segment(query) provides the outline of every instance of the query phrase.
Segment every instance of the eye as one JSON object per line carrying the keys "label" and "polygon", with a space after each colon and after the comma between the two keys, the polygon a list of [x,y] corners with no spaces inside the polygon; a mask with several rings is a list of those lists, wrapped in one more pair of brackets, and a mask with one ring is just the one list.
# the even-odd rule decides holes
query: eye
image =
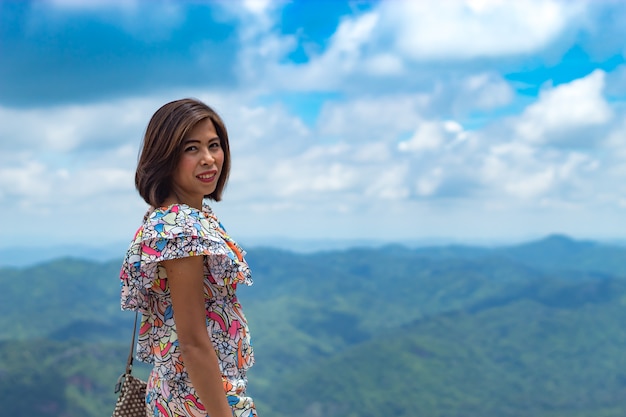
{"label": "eye", "polygon": [[221,147],[221,146],[219,141],[214,141],[216,142],[212,142],[209,146],[211,148],[217,148]]}
{"label": "eye", "polygon": [[184,148],[185,153],[186,152],[194,151],[198,149],[196,145],[191,145]]}

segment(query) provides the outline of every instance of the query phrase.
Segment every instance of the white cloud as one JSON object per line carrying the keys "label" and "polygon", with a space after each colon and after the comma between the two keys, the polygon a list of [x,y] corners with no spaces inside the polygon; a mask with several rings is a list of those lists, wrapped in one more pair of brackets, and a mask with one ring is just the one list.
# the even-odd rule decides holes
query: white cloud
{"label": "white cloud", "polygon": [[409,166],[405,163],[395,163],[391,160],[384,163],[369,167],[363,167],[361,174],[365,180],[365,195],[374,199],[405,201],[410,195],[410,189],[407,183],[409,172]]}
{"label": "white cloud", "polygon": [[39,2],[31,2],[31,13],[27,28],[32,32],[36,32],[43,27],[48,28],[56,26],[59,31],[66,30],[65,24],[72,15],[83,14],[91,14],[108,25],[121,29],[135,38],[150,42],[167,40],[175,29],[180,27],[185,21],[184,8],[180,2],[169,0],[47,0]]}
{"label": "white cloud", "polygon": [[618,203],[621,207],[626,195],[626,161],[626,112],[622,111],[616,119],[621,121],[610,131],[600,149],[601,153],[604,157],[602,160],[602,164],[598,167],[598,171],[603,174],[594,185],[596,189],[596,194],[602,194],[607,205]]}
{"label": "white cloud", "polygon": [[[364,58],[363,49],[375,35],[375,29],[378,22],[378,15],[374,13],[368,13],[352,18],[344,18],[330,40],[329,45],[322,55],[312,57],[306,65],[292,66],[286,66],[286,70],[295,70],[299,76],[289,81],[302,88],[316,88],[321,89],[338,87],[342,79],[350,74],[358,73]],[[387,55],[372,57],[366,68],[375,73],[396,73],[402,64],[394,57]]]}
{"label": "white cloud", "polygon": [[613,116],[611,108],[603,97],[603,91],[605,79],[605,73],[600,70],[596,70],[587,76],[542,92],[537,102],[526,108],[520,120],[516,122],[516,132],[523,138],[532,142],[549,142],[555,138],[560,139],[562,134],[575,131],[582,128],[603,125]]}
{"label": "white cloud", "polygon": [[419,126],[413,136],[409,140],[399,143],[398,148],[401,151],[410,151],[414,152],[439,150],[446,140],[446,133],[441,124],[432,122],[422,122]]}
{"label": "white cloud", "polygon": [[464,108],[474,110],[476,109],[485,110],[496,108],[510,103],[514,97],[514,92],[510,85],[498,75],[493,73],[480,73],[467,76],[463,81],[455,103],[455,107],[462,105]]}
{"label": "white cloud", "polygon": [[[387,202],[387,210],[398,210],[415,199],[426,205],[435,205],[443,198],[461,204],[483,204],[485,210],[506,210],[520,205],[560,207],[594,198],[593,182],[607,171],[601,160],[586,153],[546,147],[542,143],[523,140],[511,128],[539,113],[527,109],[517,117],[495,123],[500,128],[494,130],[489,126],[468,132],[458,121],[425,119],[422,115],[433,97],[426,94],[387,95],[368,98],[356,97],[326,103],[316,126],[306,126],[299,117],[280,104],[260,105],[254,94],[234,91],[229,94],[207,91],[196,94],[218,110],[224,118],[231,134],[234,168],[224,205],[233,213],[245,214],[243,208],[269,216],[307,214],[312,206],[320,207],[325,216],[364,215],[363,210],[383,210],[371,201]],[[38,158],[35,153],[21,150],[20,159],[4,167],[0,173],[4,203],[11,196],[32,209],[54,197],[75,210],[77,219],[88,214],[88,201],[99,201],[98,211],[114,210],[122,201],[129,201],[138,212],[144,207],[133,188],[133,175],[137,148],[148,117],[168,99],[153,97],[145,100],[128,99],[108,104],[102,103],[79,107],[67,106],[44,110],[3,109],[4,122],[17,121],[28,129],[1,128],[4,136],[9,131],[30,145],[31,126],[39,125],[41,132],[60,131],[62,127],[73,127],[77,142],[60,145],[53,141],[54,135],[44,132],[42,144],[60,159],[76,158],[76,150],[83,149],[92,159],[72,169],[49,158]],[[558,107],[573,97],[594,99],[596,111],[601,100],[602,72],[546,91],[531,109]],[[93,130],[107,132],[110,139],[85,148],[85,144],[96,140]],[[620,130],[615,130],[606,146],[620,147]],[[539,118],[537,124],[549,132],[554,128]],[[484,80],[479,78],[465,83],[481,86]],[[15,150],[2,140],[3,145],[10,153]],[[189,95],[179,91],[176,97]],[[607,198],[617,204],[615,196]]]}
{"label": "white cloud", "polygon": [[[280,29],[280,2],[262,1],[216,3],[223,19],[236,19],[239,43],[237,67],[239,82],[217,90],[199,90],[194,87],[147,96],[51,107],[0,108],[0,203],[52,221],[65,237],[80,236],[99,214],[116,213],[120,221],[106,230],[108,237],[125,240],[141,216],[144,205],[132,186],[137,150],[148,119],[159,106],[173,98],[197,95],[221,113],[230,131],[234,168],[224,202],[218,204],[230,229],[241,226],[245,234],[296,234],[300,236],[364,236],[415,237],[430,233],[477,237],[484,233],[486,224],[506,233],[559,229],[582,230],[577,215],[590,221],[598,211],[613,219],[623,203],[626,151],[624,109],[606,97],[622,94],[623,71],[607,75],[599,70],[563,85],[544,88],[535,102],[521,109],[522,100],[503,74],[519,71],[519,59],[532,59],[581,25],[579,18],[589,3],[546,0],[510,2],[497,0],[377,2],[365,13],[344,16],[329,39],[322,39],[307,63],[291,64],[286,57],[298,44],[300,33],[285,36]],[[59,220],[51,210],[59,205],[69,214]],[[308,91],[329,91],[329,99],[306,95]],[[375,218],[383,227],[367,229]]]}
{"label": "white cloud", "polygon": [[223,6],[239,19],[238,30],[240,41],[243,46],[238,53],[238,65],[236,69],[240,78],[249,88],[261,91],[329,91],[341,87],[346,78],[358,73],[363,73],[376,76],[396,76],[405,70],[401,58],[392,52],[380,51],[374,54],[366,54],[363,50],[374,35],[377,18],[375,12],[353,17],[344,17],[322,53],[311,55],[308,62],[299,64],[290,63],[284,58],[298,47],[298,35],[281,34],[277,28],[279,16],[275,8],[270,8],[260,13],[243,12],[241,7]]}
{"label": "white cloud", "polygon": [[626,114],[622,113],[617,119],[621,119],[620,123],[616,125],[608,135],[602,144],[602,148],[606,150],[608,154],[615,157],[624,164],[626,164]]}
{"label": "white cloud", "polygon": [[[579,2],[569,3],[553,0],[527,0],[515,2],[487,1],[480,2],[456,0],[444,1],[414,1],[382,2],[369,12],[343,18],[322,53],[311,55],[305,64],[277,64],[282,56],[295,48],[295,37],[273,33],[270,25],[254,24],[256,40],[242,54],[244,72],[249,80],[254,80],[259,71],[267,72],[273,86],[290,90],[316,90],[343,89],[361,77],[387,80],[391,77],[420,78],[430,73],[437,78],[438,68],[407,67],[406,60],[461,60],[482,57],[496,57],[526,54],[542,50],[558,39],[569,26],[582,24],[578,20],[584,13],[586,4]],[[481,97],[479,107],[490,108],[510,99],[510,91],[500,82],[497,91],[493,89]],[[274,61],[270,63],[252,59],[264,50],[273,50]],[[468,89],[484,88],[486,81],[477,79],[468,85]],[[242,33],[248,33],[252,30],[247,25],[242,25]]]}
{"label": "white cloud", "polygon": [[[89,166],[77,167],[68,166],[63,167],[56,161],[37,160],[41,155],[34,154],[11,161],[9,166],[5,165],[0,168],[0,203],[9,211],[17,210],[23,218],[37,219],[33,223],[36,230],[28,232],[23,222],[12,224],[5,224],[5,231],[8,236],[14,236],[14,244],[28,244],[34,238],[42,245],[61,244],[71,242],[99,246],[107,243],[126,240],[122,230],[133,230],[146,206],[137,195],[134,189],[134,168],[119,168],[114,165],[120,162],[114,158],[128,156],[128,149],[120,149],[112,151],[104,151],[100,157],[94,157]],[[93,241],[94,224],[98,224],[98,241]],[[56,154],[62,158],[70,155]],[[107,225],[102,228],[101,222]]]}
{"label": "white cloud", "polygon": [[[364,69],[371,74],[397,74],[402,68],[402,62],[395,55],[382,52],[372,56],[364,54],[363,49],[374,36],[378,18],[377,13],[368,13],[352,18],[344,18],[329,41],[329,45],[322,54],[312,56],[306,64],[280,64],[281,59],[296,47],[296,37],[279,35],[267,29],[256,35],[256,39],[241,53],[242,71],[244,78],[254,84],[258,77],[260,71],[268,75],[269,87],[290,90],[323,91],[339,88],[343,80]],[[269,62],[257,59],[270,57],[268,53],[261,57],[258,51],[271,50],[273,59]],[[251,31],[244,28],[243,33]]]}
{"label": "white cloud", "polygon": [[403,152],[413,152],[436,151],[447,145],[451,145],[455,142],[462,141],[466,138],[466,134],[463,130],[462,126],[457,122],[453,121],[436,122],[432,121],[425,121],[418,124],[418,127],[411,138],[398,144],[398,149]]}
{"label": "white cloud", "polygon": [[[155,101],[148,99],[131,99],[103,102],[90,105],[66,105],[48,108],[33,108],[25,109],[0,107],[0,149],[22,150],[67,152],[82,147],[114,146],[121,143],[136,142],[141,138],[149,117],[156,107]],[[20,138],[19,142],[11,138]]]}
{"label": "white cloud", "polygon": [[364,59],[364,63],[365,71],[370,74],[377,77],[382,76],[398,76],[403,74],[406,70],[403,60],[396,54],[390,53],[380,53]]}
{"label": "white cloud", "polygon": [[[321,52],[311,52],[306,63],[290,63],[286,56],[298,47],[298,35],[281,34],[276,28],[280,15],[272,8],[261,13],[263,17],[241,12],[239,31],[243,46],[239,54],[238,74],[248,88],[260,91],[343,91],[364,96],[392,91],[405,92],[410,89],[435,93],[433,97],[438,104],[448,106],[455,115],[476,110],[490,110],[510,103],[514,96],[513,90],[488,61],[482,65],[465,67],[455,61],[478,57],[494,57],[526,54],[540,50],[556,40],[565,30],[580,24],[578,19],[584,9],[584,4],[578,2],[567,5],[559,1],[481,2],[468,2],[457,0],[443,2],[431,0],[422,2],[381,2],[368,12],[343,17],[334,33],[326,42]],[[453,64],[444,66],[421,61],[435,57]],[[417,46],[405,45],[406,42],[423,42]],[[481,33],[474,36],[469,31],[473,28]]]}
{"label": "white cloud", "polygon": [[292,197],[299,196],[308,200],[314,199],[329,192],[349,191],[355,184],[359,177],[355,167],[342,163],[338,156],[345,153],[345,148],[341,146],[315,147],[302,155],[276,161],[269,167],[269,179],[275,194],[280,197]]}
{"label": "white cloud", "polygon": [[[132,193],[134,189],[134,168],[118,168],[110,161],[103,163],[103,158],[91,165],[78,168],[69,168],[57,167],[40,160],[25,160],[0,168],[0,183],[5,194],[26,201],[30,201],[34,204],[43,204],[53,199],[70,204],[82,199],[87,199],[99,195],[122,192],[127,193]],[[105,157],[115,156],[125,152],[106,152]]]}
{"label": "white cloud", "polygon": [[374,164],[392,160],[391,150],[388,144],[382,141],[365,143],[356,145],[352,152],[354,161],[358,163],[369,164]]}
{"label": "white cloud", "polygon": [[393,33],[397,48],[403,55],[417,60],[442,59],[456,60],[480,57],[496,57],[536,52],[546,47],[558,37],[573,20],[579,18],[585,11],[584,3],[547,0],[522,0],[513,2],[496,0],[484,1],[473,1],[451,0],[447,1],[429,0],[422,1],[382,2],[379,10],[382,29]]}
{"label": "white cloud", "polygon": [[24,166],[18,168],[14,167],[4,167],[0,168],[0,183],[3,187],[0,187],[5,195],[6,201],[12,198],[22,199],[23,198],[35,198],[38,196],[47,197],[52,189],[50,180],[53,175],[59,176],[60,172],[54,173],[49,172],[42,163],[35,161],[25,162]]}
{"label": "white cloud", "polygon": [[511,179],[504,184],[504,189],[511,195],[523,198],[531,198],[542,194],[548,191],[553,187],[555,179],[554,169],[550,167],[540,171],[531,173]]}
{"label": "white cloud", "polygon": [[443,169],[440,167],[436,167],[417,180],[416,185],[416,191],[419,196],[426,197],[434,194],[441,184],[443,175]]}
{"label": "white cloud", "polygon": [[[611,72],[607,74],[606,79],[606,93],[608,96],[619,97],[626,95],[626,65],[622,64],[616,68]],[[626,45],[624,50],[623,55],[626,56]],[[626,11],[624,12],[625,16],[626,16]]]}
{"label": "white cloud", "polygon": [[311,133],[309,128],[296,116],[292,114],[282,105],[270,105],[266,106],[256,105],[248,105],[243,103],[231,102],[222,108],[221,113],[227,126],[231,140],[231,147],[235,152],[244,153],[251,153],[257,150],[261,151],[270,149],[278,156],[289,155],[304,148],[309,145]]}
{"label": "white cloud", "polygon": [[399,134],[412,131],[422,118],[421,114],[426,110],[430,102],[430,97],[424,93],[406,94],[380,95],[373,97],[357,97],[351,100],[326,102],[321,109],[317,124],[320,134],[327,136],[336,136],[344,140],[362,142],[376,141],[380,140],[387,141],[394,141]]}
{"label": "white cloud", "polygon": [[273,3],[269,0],[244,0],[243,5],[246,9],[253,13],[258,15],[266,13],[268,9],[270,9]]}
{"label": "white cloud", "polygon": [[265,0],[246,0],[242,1],[233,1],[215,2],[210,4],[222,12],[222,18],[235,20],[239,42],[239,49],[233,53],[237,56],[237,64],[235,70],[241,81],[248,84],[246,88],[262,91],[272,87],[275,72],[280,68],[279,62],[297,46],[297,40],[293,35],[282,35],[278,29],[281,9],[286,1],[280,0],[271,1]]}
{"label": "white cloud", "polygon": [[484,184],[491,189],[490,195],[500,199],[505,195],[527,201],[541,201],[540,197],[548,197],[555,201],[578,201],[583,194],[588,199],[595,191],[589,177],[599,168],[599,162],[588,154],[574,151],[565,151],[557,149],[544,149],[521,142],[510,142],[491,146],[481,165],[481,176]]}

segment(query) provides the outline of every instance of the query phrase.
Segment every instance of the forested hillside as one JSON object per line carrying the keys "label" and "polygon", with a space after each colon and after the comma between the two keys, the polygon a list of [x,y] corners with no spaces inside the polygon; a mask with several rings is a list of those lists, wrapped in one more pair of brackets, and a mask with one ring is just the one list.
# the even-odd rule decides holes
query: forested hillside
{"label": "forested hillside", "polygon": [[[239,291],[253,334],[258,364],[250,372],[250,394],[256,398],[260,416],[347,417],[551,417],[626,416],[626,329],[626,249],[555,236],[520,246],[490,249],[471,247],[441,247],[410,249],[399,246],[303,254],[260,248],[248,250],[256,285]],[[12,416],[109,417],[114,403],[113,385],[124,365],[132,325],[133,313],[119,311],[119,260],[103,263],[63,259],[22,269],[0,268],[0,283],[3,289],[0,322],[0,409]],[[145,375],[147,368],[138,368]]]}

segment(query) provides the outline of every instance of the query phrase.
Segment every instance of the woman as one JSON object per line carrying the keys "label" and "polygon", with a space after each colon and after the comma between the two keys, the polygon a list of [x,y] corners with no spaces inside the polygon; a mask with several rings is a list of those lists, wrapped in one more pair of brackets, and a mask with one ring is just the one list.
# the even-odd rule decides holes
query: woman
{"label": "woman", "polygon": [[252,399],[246,396],[246,372],[254,360],[247,323],[235,293],[238,284],[252,285],[249,267],[243,257],[245,253],[228,235],[204,200],[220,201],[229,174],[230,156],[227,131],[220,117],[207,105],[195,99],[182,99],[165,104],[154,114],[147,127],[136,171],[135,183],[139,193],[150,207],[127,252],[121,271],[122,289],[121,299],[122,309],[141,311],[142,317],[137,347],[137,358],[154,366],[148,380],[146,399],[149,409],[154,416],[252,417],[257,415]]}

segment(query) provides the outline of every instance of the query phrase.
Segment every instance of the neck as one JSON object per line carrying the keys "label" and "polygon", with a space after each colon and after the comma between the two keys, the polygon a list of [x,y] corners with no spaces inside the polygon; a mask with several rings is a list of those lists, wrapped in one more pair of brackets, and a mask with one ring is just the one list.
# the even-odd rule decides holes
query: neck
{"label": "neck", "polygon": [[197,209],[201,211],[203,204],[203,198],[197,199],[188,197],[188,196],[181,195],[173,191],[164,201],[164,205],[168,206],[174,204],[184,204]]}

